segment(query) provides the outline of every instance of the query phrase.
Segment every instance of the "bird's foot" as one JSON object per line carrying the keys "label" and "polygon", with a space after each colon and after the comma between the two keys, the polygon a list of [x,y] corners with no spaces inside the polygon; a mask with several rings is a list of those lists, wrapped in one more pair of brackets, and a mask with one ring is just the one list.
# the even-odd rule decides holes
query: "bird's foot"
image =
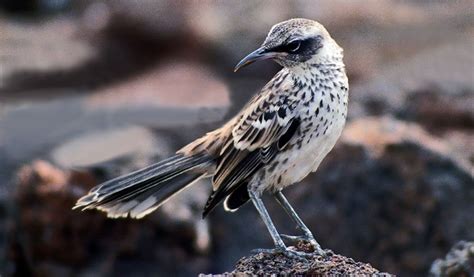
{"label": "bird's foot", "polygon": [[293,249],[289,247],[276,247],[278,248],[268,249],[255,249],[251,251],[254,254],[260,253],[273,254],[282,254],[289,258],[302,261],[308,261],[308,258],[313,257],[315,253],[307,253],[302,251],[298,251]]}
{"label": "bird's foot", "polygon": [[301,235],[292,235],[280,234],[281,238],[285,239],[291,242],[307,241],[308,243],[310,240],[314,240],[315,239],[309,236]]}
{"label": "bird's foot", "polygon": [[326,254],[319,244],[314,238],[312,235],[306,235],[296,236],[292,235],[280,234],[281,238],[285,239],[292,242],[302,242],[307,243],[311,245],[313,249],[313,252],[317,254],[318,255],[325,256]]}

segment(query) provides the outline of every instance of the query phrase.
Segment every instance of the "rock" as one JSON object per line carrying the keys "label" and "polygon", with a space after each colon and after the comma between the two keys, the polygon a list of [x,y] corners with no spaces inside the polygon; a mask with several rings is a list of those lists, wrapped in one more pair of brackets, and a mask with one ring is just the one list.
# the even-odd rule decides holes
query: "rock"
{"label": "rock", "polygon": [[430,272],[430,276],[442,277],[466,276],[466,277],[474,275],[474,242],[460,241],[454,245],[444,259],[438,259],[434,261],[431,267]]}
{"label": "rock", "polygon": [[163,65],[146,73],[128,81],[97,92],[92,95],[86,100],[89,107],[93,109],[103,108],[108,109],[126,108],[131,109],[135,107],[152,107],[181,108],[197,110],[205,108],[210,109],[220,109],[225,111],[230,106],[229,93],[226,85],[211,72],[202,65],[187,63],[173,63]]}
{"label": "rock", "polygon": [[452,130],[446,133],[442,136],[444,140],[449,142],[452,148],[454,156],[462,157],[469,161],[471,165],[474,165],[474,150],[471,145],[474,145],[474,132],[464,130],[460,129],[461,130]]}
{"label": "rock", "polygon": [[[388,273],[383,273],[373,267],[369,264],[357,262],[350,258],[345,257],[341,255],[335,254],[332,251],[326,250],[326,257],[319,256],[315,255],[304,260],[295,259],[289,258],[282,254],[257,253],[250,256],[241,258],[237,263],[234,270],[230,273],[225,273],[221,275],[208,275],[202,274],[199,276],[241,276],[256,275],[260,276],[264,275],[291,276],[338,276],[359,275],[382,276],[393,276]],[[300,242],[295,248],[296,250],[306,252],[310,251],[307,246]]]}
{"label": "rock", "polygon": [[56,147],[51,153],[52,159],[55,163],[65,168],[86,167],[91,167],[108,161],[125,157],[131,157],[135,156],[150,157],[154,154],[168,155],[171,152],[168,145],[162,140],[156,140],[152,132],[145,128],[136,126],[123,127],[125,128],[108,129],[87,133],[73,138]]}
{"label": "rock", "polygon": [[[178,204],[173,198],[159,211],[143,220],[133,220],[129,219],[117,220],[107,219],[103,213],[95,211],[82,212],[71,209],[75,201],[102,178],[90,171],[84,170],[80,172],[76,171],[62,170],[45,161],[36,161],[29,165],[24,166],[18,173],[14,201],[17,217],[10,224],[7,235],[10,239],[7,246],[8,253],[6,261],[11,275],[30,272],[47,276],[58,276],[58,274],[80,274],[111,275],[136,273],[138,267],[142,273],[165,275],[185,274],[189,275],[208,270],[209,262],[200,255],[209,251],[210,243],[209,229],[205,220],[198,220],[197,207],[201,207],[207,196],[207,187],[199,185],[182,193]],[[179,267],[175,264],[187,264],[186,268]],[[160,267],[155,266],[159,261]]]}
{"label": "rock", "polygon": [[118,5],[119,0],[108,3],[101,1],[77,0],[75,16],[64,16],[47,21],[10,21],[0,18],[2,36],[0,40],[2,48],[2,70],[0,74],[0,100],[14,101],[36,99],[43,100],[45,97],[86,94],[95,89],[122,82],[145,73],[163,61],[172,62],[178,57],[183,60],[196,62],[203,54],[195,37],[179,30],[178,17],[172,17],[173,10],[180,14],[180,9],[169,10],[160,10],[167,16],[159,16],[152,12],[152,18],[156,21],[168,21],[174,24],[152,23],[154,28],[142,23],[139,15],[134,18],[127,17],[123,11],[133,12],[132,5],[147,12],[152,11],[154,6],[175,7],[175,5],[160,3],[134,4],[127,0]]}
{"label": "rock", "polygon": [[[368,262],[380,270],[403,276],[426,275],[433,260],[449,249],[452,244],[462,239],[473,240],[474,219],[470,211],[474,210],[474,177],[466,161],[452,155],[450,144],[425,132],[420,126],[386,117],[379,118],[374,117],[355,120],[347,125],[340,141],[324,161],[316,173],[309,176],[300,183],[283,191],[323,247],[359,261]],[[222,272],[231,267],[234,261],[252,249],[272,247],[272,243],[266,229],[250,203],[231,215],[218,210],[210,216],[215,248],[214,258],[221,265]],[[265,202],[279,231],[288,234],[298,234],[290,220],[272,197],[265,197]]]}
{"label": "rock", "polygon": [[164,38],[175,38],[177,34],[183,36],[189,34],[189,27],[186,23],[186,16],[188,12],[192,12],[189,9],[189,4],[186,2],[149,1],[144,3],[122,0],[107,2],[114,19],[118,21],[128,21],[135,22],[135,25],[142,29],[148,30],[149,35]]}
{"label": "rock", "polygon": [[71,1],[67,0],[58,1],[44,0],[27,0],[19,2],[12,0],[6,0],[2,2],[2,9],[4,12],[11,13],[11,15],[16,15],[20,14],[25,17],[35,17],[47,16],[58,12],[65,11],[71,5]]}
{"label": "rock", "polygon": [[[93,57],[96,53],[94,48],[85,40],[77,37],[80,28],[75,20],[64,17],[55,21],[38,22],[35,24],[27,24],[0,19],[1,30],[0,44],[2,48],[2,69],[0,72],[0,99],[19,96],[10,95],[16,85],[12,82],[18,83],[28,81],[28,74],[23,73],[31,71],[41,72],[49,70],[57,72],[71,70],[79,64]],[[11,80],[11,75],[22,71],[23,77],[18,75],[16,80]]]}
{"label": "rock", "polygon": [[[310,221],[317,238],[321,239],[323,245],[357,259],[365,259],[379,268],[399,275],[414,274],[426,274],[432,260],[456,241],[463,239],[473,239],[474,218],[469,214],[474,208],[474,178],[469,166],[465,161],[451,155],[449,144],[430,135],[414,124],[409,124],[387,118],[359,119],[348,125],[338,146],[328,157],[314,178],[310,178],[304,183],[312,183],[312,186],[296,186],[291,197],[293,203],[304,203],[298,210],[316,214],[321,213]],[[310,205],[316,202],[321,209],[316,209]],[[315,197],[311,200],[307,197]],[[349,226],[361,226],[355,228]]]}
{"label": "rock", "polygon": [[472,129],[474,125],[474,80],[472,76],[472,69],[474,65],[474,58],[471,54],[471,49],[474,42],[471,38],[460,40],[421,52],[408,60],[403,60],[396,64],[390,65],[383,69],[371,80],[364,84],[352,87],[351,91],[353,98],[352,116],[391,114],[403,119],[418,122],[438,133],[447,129],[467,128]]}

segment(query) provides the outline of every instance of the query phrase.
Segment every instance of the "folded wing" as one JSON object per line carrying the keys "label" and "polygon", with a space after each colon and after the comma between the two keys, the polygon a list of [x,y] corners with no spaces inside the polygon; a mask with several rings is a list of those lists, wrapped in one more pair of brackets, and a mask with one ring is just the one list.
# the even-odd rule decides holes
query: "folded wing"
{"label": "folded wing", "polygon": [[[252,176],[260,169],[272,161],[278,152],[284,149],[293,136],[298,132],[300,121],[295,115],[296,103],[290,101],[287,94],[278,95],[269,93],[264,94],[245,109],[245,112],[234,127],[231,135],[220,153],[215,174],[213,178],[213,191],[208,200],[203,213],[204,217],[219,203],[227,197],[230,197],[225,206],[228,209],[233,210],[237,208],[248,200],[248,196],[242,186],[246,186]],[[233,192],[237,192],[238,199],[232,197]]]}

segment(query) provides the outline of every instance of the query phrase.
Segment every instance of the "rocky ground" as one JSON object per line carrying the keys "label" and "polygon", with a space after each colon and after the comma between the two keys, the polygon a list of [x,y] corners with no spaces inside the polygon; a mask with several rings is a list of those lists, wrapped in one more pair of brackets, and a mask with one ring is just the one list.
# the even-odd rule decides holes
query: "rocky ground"
{"label": "rocky ground", "polygon": [[[303,276],[338,276],[359,275],[382,276],[393,276],[390,274],[381,272],[368,264],[357,262],[352,259],[336,254],[329,250],[325,252],[325,256],[314,255],[305,259],[292,259],[280,254],[258,253],[248,257],[243,257],[237,262],[236,267],[231,273],[237,275],[241,274],[246,275],[273,275],[271,274],[294,276],[294,275]],[[294,249],[300,251],[309,253],[313,250],[309,247],[300,242]]]}
{"label": "rocky ground", "polygon": [[[27,1],[35,12],[23,14],[3,12],[0,18],[0,236],[0,274],[52,276],[90,275],[162,275],[193,276],[200,273],[243,272],[276,273],[277,268],[289,273],[387,272],[403,276],[465,276],[472,276],[472,242],[474,238],[474,174],[474,58],[472,54],[474,26],[470,1],[437,2],[384,0],[364,4],[345,1],[280,1],[278,5],[269,5],[264,2],[159,2],[74,0],[59,13],[35,9],[42,1]],[[231,72],[236,61],[258,45],[272,24],[293,16],[314,18],[324,23],[344,49],[351,86],[349,121],[341,139],[317,172],[285,192],[323,247],[338,253],[306,265],[263,254],[248,256],[251,249],[271,246],[271,240],[251,204],[230,215],[218,209],[205,220],[199,218],[209,191],[209,184],[204,181],[169,202],[157,212],[142,220],[111,220],[96,212],[70,211],[75,200],[96,184],[164,157],[234,114],[279,68],[271,63],[257,64],[235,75]],[[282,233],[297,233],[273,199],[264,199]]]}

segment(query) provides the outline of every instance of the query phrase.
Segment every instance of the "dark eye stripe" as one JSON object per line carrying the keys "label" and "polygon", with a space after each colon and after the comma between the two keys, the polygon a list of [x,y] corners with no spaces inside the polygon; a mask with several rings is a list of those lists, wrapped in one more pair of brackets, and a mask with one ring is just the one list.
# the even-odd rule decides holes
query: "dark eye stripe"
{"label": "dark eye stripe", "polygon": [[316,49],[320,48],[321,41],[321,37],[319,36],[315,36],[317,37],[313,37],[307,38],[303,40],[294,40],[288,43],[274,47],[268,51],[275,52],[284,52],[292,54],[296,54],[311,51],[311,49]]}

